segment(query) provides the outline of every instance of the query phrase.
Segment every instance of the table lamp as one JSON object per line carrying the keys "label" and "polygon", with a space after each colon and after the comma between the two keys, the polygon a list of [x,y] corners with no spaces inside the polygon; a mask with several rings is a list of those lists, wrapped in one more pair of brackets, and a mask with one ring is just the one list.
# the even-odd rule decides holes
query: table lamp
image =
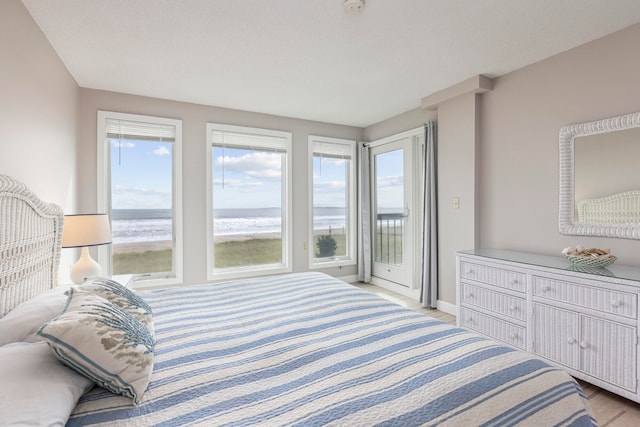
{"label": "table lamp", "polygon": [[101,268],[99,264],[91,258],[89,251],[89,247],[113,243],[112,242],[109,220],[107,214],[80,214],[76,215],[65,215],[62,240],[62,248],[73,248],[82,247],[81,258],[70,268],[70,276],[73,283],[80,284],[87,278],[97,276],[101,274]]}

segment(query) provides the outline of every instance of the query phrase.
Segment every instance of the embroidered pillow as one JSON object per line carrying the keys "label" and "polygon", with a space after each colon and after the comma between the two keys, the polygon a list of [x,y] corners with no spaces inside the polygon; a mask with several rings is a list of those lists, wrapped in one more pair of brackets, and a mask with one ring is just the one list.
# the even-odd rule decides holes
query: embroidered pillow
{"label": "embroidered pillow", "polygon": [[154,332],[154,327],[151,307],[137,294],[116,281],[106,278],[99,277],[87,280],[81,287],[82,290],[91,292],[104,298],[127,311],[146,326],[150,331],[153,336]]}
{"label": "embroidered pillow", "polygon": [[122,308],[93,293],[84,291],[79,288],[71,288],[68,292],[68,302],[63,312],[40,329],[38,333],[50,346],[59,360],[101,386],[115,393],[132,398],[137,405],[148,385],[153,368],[154,341],[148,329],[134,317]]}

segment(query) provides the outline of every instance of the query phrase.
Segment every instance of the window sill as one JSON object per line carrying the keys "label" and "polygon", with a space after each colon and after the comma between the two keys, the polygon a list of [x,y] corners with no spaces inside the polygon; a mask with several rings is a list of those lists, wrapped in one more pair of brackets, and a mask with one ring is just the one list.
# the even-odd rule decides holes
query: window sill
{"label": "window sill", "polygon": [[182,279],[174,277],[166,278],[162,278],[136,279],[135,274],[132,283],[133,281],[133,288],[138,290],[150,288],[164,287],[173,286],[177,286],[182,285]]}
{"label": "window sill", "polygon": [[352,259],[339,259],[335,260],[330,260],[319,262],[310,262],[309,268],[313,270],[323,269],[335,267],[339,267],[357,265],[357,263]]}

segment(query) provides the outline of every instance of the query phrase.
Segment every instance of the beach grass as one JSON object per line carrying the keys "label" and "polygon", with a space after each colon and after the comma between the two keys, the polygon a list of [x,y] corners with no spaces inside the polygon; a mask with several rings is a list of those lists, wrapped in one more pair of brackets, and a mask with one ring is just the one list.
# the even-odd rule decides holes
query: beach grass
{"label": "beach grass", "polygon": [[[281,264],[282,260],[281,238],[266,238],[261,237],[256,238],[222,241],[214,244],[215,267],[219,269],[255,265]],[[133,251],[113,252],[113,274],[142,274],[172,271],[172,249],[151,249]],[[337,244],[335,256],[346,256],[346,236],[342,234],[332,234]],[[318,250],[316,242],[319,236],[327,233],[318,233],[313,249],[317,256]]]}
{"label": "beach grass", "polygon": [[162,249],[160,250],[151,250],[139,252],[126,252],[113,254],[113,274],[142,274],[162,272],[168,272],[172,271],[172,249]]}
{"label": "beach grass", "polygon": [[[278,264],[282,263],[281,238],[260,237],[245,239],[224,241],[215,243],[215,267],[219,269],[259,265]],[[172,271],[172,249],[151,249],[125,252],[116,252],[113,256],[113,268],[114,274],[142,274]],[[403,263],[402,240],[400,235],[392,236],[383,234],[375,237],[374,259],[379,262],[398,264]],[[346,256],[346,236],[342,234],[331,234],[337,245],[335,256]],[[317,239],[325,233],[320,233],[315,236],[316,240],[313,247],[314,253],[318,255]]]}
{"label": "beach grass", "polygon": [[258,239],[240,240],[219,242],[214,245],[214,250],[215,268],[226,268],[255,265],[280,264],[282,261],[281,238],[260,238]]}

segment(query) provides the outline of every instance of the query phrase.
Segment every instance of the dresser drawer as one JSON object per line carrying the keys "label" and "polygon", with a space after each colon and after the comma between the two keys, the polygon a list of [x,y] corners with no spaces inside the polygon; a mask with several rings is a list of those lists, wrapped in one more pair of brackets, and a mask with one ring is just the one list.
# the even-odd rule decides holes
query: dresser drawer
{"label": "dresser drawer", "polygon": [[492,285],[524,293],[526,284],[526,275],[522,273],[494,267],[477,264],[465,261],[460,261],[460,270],[461,278]]}
{"label": "dresser drawer", "polygon": [[460,325],[467,328],[499,340],[518,348],[525,349],[526,343],[526,332],[525,328],[467,308],[460,308]]}
{"label": "dresser drawer", "polygon": [[637,295],[634,293],[630,293],[581,284],[566,282],[538,276],[533,276],[533,295],[563,302],[585,308],[635,319],[637,318]]}
{"label": "dresser drawer", "polygon": [[492,312],[499,313],[521,321],[525,321],[525,313],[526,303],[524,298],[504,294],[466,283],[463,282],[461,300],[465,304],[483,308]]}

